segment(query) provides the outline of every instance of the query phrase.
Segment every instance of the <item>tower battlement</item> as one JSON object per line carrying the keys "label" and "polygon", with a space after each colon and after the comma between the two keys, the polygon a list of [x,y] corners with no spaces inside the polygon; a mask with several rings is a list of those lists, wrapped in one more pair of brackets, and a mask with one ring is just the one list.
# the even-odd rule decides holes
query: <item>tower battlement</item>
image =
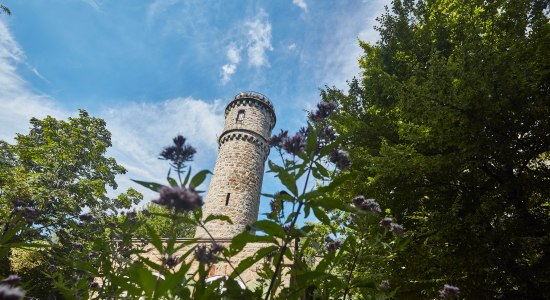
{"label": "tower battlement", "polygon": [[[218,220],[207,223],[207,231],[216,238],[230,238],[246,230],[246,227],[257,220],[265,162],[269,153],[269,139],[276,120],[273,104],[266,96],[256,92],[243,92],[236,95],[228,104],[225,110],[225,119],[223,132],[218,139],[218,154],[213,174],[203,208],[203,216],[217,214],[225,215],[231,218],[233,225]],[[208,237],[207,233],[199,227],[195,237],[204,238]]]}

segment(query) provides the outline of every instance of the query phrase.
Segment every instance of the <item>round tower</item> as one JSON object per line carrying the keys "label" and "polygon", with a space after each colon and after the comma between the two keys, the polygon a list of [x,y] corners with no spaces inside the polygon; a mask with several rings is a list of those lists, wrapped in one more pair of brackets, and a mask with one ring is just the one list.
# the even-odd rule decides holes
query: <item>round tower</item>
{"label": "round tower", "polygon": [[[225,109],[225,120],[223,132],[218,139],[218,154],[215,166],[203,208],[203,217],[214,214],[229,216],[233,224],[217,220],[207,223],[207,229],[213,237],[223,239],[232,237],[246,230],[246,227],[257,220],[265,162],[269,153],[269,146],[268,141],[276,121],[276,117],[272,103],[266,96],[256,92],[241,92],[235,96]],[[207,234],[201,228],[197,228],[196,237],[208,238]]]}

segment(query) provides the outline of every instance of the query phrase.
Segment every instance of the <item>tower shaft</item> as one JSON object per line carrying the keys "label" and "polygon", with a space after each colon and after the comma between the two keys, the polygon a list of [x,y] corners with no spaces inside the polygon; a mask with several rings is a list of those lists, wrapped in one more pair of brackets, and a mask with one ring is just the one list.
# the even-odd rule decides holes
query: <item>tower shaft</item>
{"label": "tower shaft", "polygon": [[[239,93],[226,107],[224,129],[218,141],[218,155],[213,174],[203,208],[203,215],[205,219],[209,214],[226,215],[232,220],[232,224],[217,220],[209,222],[206,227],[209,233],[216,238],[231,238],[237,234],[245,231],[247,226],[257,220],[265,162],[269,153],[268,140],[276,121],[274,110],[270,101],[263,95],[253,92]],[[201,228],[197,228],[196,237],[208,238],[208,234]]]}

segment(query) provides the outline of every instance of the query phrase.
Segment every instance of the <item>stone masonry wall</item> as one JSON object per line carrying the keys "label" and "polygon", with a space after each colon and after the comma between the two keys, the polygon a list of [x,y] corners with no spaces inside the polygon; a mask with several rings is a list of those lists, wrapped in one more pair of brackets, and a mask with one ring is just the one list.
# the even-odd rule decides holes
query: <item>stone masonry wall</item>
{"label": "stone masonry wall", "polygon": [[[220,261],[210,266],[208,278],[218,276],[230,276],[233,272],[233,267],[237,267],[240,262],[247,257],[251,257],[260,249],[271,246],[273,244],[257,243],[250,243],[245,246],[243,250],[234,256],[229,258],[230,264],[223,260]],[[248,289],[253,289],[258,283],[257,281],[259,277],[257,273],[260,269],[264,261],[260,260],[244,271],[240,275],[240,277],[236,278],[244,283]],[[147,252],[143,255],[152,261],[159,263],[162,263],[162,255],[156,251],[152,245],[148,245],[143,249]],[[292,263],[285,258],[283,265],[283,271],[281,272],[283,281],[283,286],[288,286],[289,278],[288,272]],[[196,244],[192,243],[178,251],[175,255],[178,257],[190,250]],[[213,241],[205,239],[197,241],[197,246],[204,245],[211,247]],[[187,275],[192,275],[197,269],[199,265],[198,261],[194,261]],[[226,240],[220,240],[216,242],[226,248],[230,247],[230,241]],[[188,239],[179,239],[176,244],[187,242],[190,240]],[[194,255],[192,254],[185,260],[188,262],[194,259]],[[136,245],[142,242],[136,241]]]}
{"label": "stone masonry wall", "polygon": [[[271,106],[259,100],[250,97],[236,98],[227,105],[224,132],[220,135],[218,155],[212,177],[203,208],[203,214],[205,218],[212,214],[222,214],[230,217],[234,224],[230,224],[217,220],[207,223],[207,230],[216,238],[230,238],[246,230],[247,226],[258,219],[259,203],[265,163],[269,150],[268,142],[275,120],[274,112]],[[201,228],[197,228],[196,237],[208,238],[208,235]],[[238,121],[238,113],[244,111],[244,119]]]}

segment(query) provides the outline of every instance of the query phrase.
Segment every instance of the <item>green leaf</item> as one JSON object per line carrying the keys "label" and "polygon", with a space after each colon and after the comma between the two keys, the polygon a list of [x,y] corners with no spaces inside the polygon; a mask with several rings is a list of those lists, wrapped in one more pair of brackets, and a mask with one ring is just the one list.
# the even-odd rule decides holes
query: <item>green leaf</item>
{"label": "green leaf", "polygon": [[281,182],[294,196],[298,196],[298,189],[296,183],[296,178],[290,174],[283,170],[284,171],[278,172],[278,176]]}
{"label": "green leaf", "polygon": [[158,252],[159,253],[163,253],[163,245],[162,241],[159,236],[156,232],[149,224],[145,224],[146,229],[148,233],[149,242],[153,245]]}
{"label": "green leaf", "polygon": [[319,154],[319,158],[321,158],[327,155],[333,150],[337,148],[347,137],[347,135],[343,134],[342,134],[336,138],[337,139],[322,149],[321,150]]}
{"label": "green leaf", "polygon": [[171,177],[170,176],[171,169],[169,169],[167,176],[167,180],[169,184],[173,187],[177,187],[178,185],[175,179]]}
{"label": "green leaf", "polygon": [[308,121],[308,128],[307,143],[306,148],[307,158],[309,158],[304,161],[308,161],[312,159],[317,149],[317,132],[315,127],[313,127]]}
{"label": "green leaf", "polygon": [[221,220],[226,222],[230,224],[234,224],[233,223],[229,217],[225,215],[213,214],[214,215],[210,215],[204,220],[204,224],[205,224],[211,221],[216,220]]}
{"label": "green leaf", "polygon": [[286,170],[284,168],[274,163],[273,161],[269,160],[268,159],[268,164],[270,172],[277,173],[284,171],[283,172]]}
{"label": "green leaf", "polygon": [[283,238],[287,235],[283,229],[279,224],[269,220],[258,220],[250,226],[254,229],[259,230],[266,233],[267,234],[281,238]]}
{"label": "green leaf", "polygon": [[187,173],[183,183],[182,185],[183,187],[187,186],[188,181],[189,181],[192,169],[191,165],[190,167],[189,165],[189,169]]}
{"label": "green leaf", "polygon": [[261,259],[265,257],[271,253],[278,250],[279,248],[280,247],[274,245],[268,247],[259,249],[253,256],[250,256],[241,261],[232,274],[231,274],[230,278],[235,278],[244,271],[250,267]]}
{"label": "green leaf", "polygon": [[153,191],[158,192],[164,187],[165,187],[164,185],[153,182],[148,182],[131,179],[133,181]]}
{"label": "green leaf", "polygon": [[203,170],[195,174],[191,180],[189,187],[193,189],[194,189],[200,185],[206,178],[206,176],[209,174],[213,174],[208,170]]}
{"label": "green leaf", "polygon": [[232,239],[230,247],[230,254],[234,255],[241,251],[248,243],[269,243],[278,244],[277,240],[272,236],[261,236],[253,235],[248,232],[244,232],[237,235]]}
{"label": "green leaf", "polygon": [[331,226],[331,222],[329,218],[325,212],[323,210],[316,206],[312,206],[312,209],[314,214],[321,223],[328,226]]}

